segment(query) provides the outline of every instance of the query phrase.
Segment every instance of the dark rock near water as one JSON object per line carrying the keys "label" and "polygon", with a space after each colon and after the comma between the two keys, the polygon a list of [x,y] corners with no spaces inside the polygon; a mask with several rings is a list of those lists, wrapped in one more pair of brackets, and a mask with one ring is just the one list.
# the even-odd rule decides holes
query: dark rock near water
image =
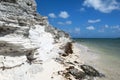
{"label": "dark rock near water", "polygon": [[105,77],[105,75],[101,73],[98,72],[100,71],[98,71],[94,68],[92,66],[86,65],[82,65],[80,66],[83,71],[84,71],[86,75],[94,77]]}
{"label": "dark rock near water", "polygon": [[84,79],[86,75],[85,74],[85,73],[77,69],[73,66],[70,66],[70,67],[66,69],[75,79]]}
{"label": "dark rock near water", "polygon": [[105,75],[104,75],[101,73],[100,73],[95,69],[91,66],[87,65],[82,65],[80,66],[83,71],[82,71],[78,69],[73,66],[71,66],[68,68],[66,68],[67,72],[63,74],[69,75],[69,77],[67,76],[66,78],[70,78],[70,74],[72,76],[77,80],[85,80],[83,79],[90,80],[94,80],[95,77],[105,77]]}

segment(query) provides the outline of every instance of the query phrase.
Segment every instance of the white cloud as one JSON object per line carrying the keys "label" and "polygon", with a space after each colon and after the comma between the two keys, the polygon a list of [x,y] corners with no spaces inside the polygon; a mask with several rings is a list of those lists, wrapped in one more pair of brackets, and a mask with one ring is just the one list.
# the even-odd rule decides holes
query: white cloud
{"label": "white cloud", "polygon": [[58,22],[59,25],[68,25],[72,24],[72,21],[68,21],[64,22]]}
{"label": "white cloud", "polygon": [[83,4],[83,5],[88,7],[92,7],[96,10],[100,10],[98,11],[105,13],[109,13],[113,11],[114,10],[120,10],[120,3],[119,3],[115,0],[85,0]]}
{"label": "white cloud", "polygon": [[113,26],[110,28],[115,29],[119,29],[120,27],[119,25],[115,25],[117,26]]}
{"label": "white cloud", "polygon": [[96,23],[102,21],[99,19],[95,19],[97,20],[88,20],[88,23]]}
{"label": "white cloud", "polygon": [[120,31],[120,25],[115,25],[117,26],[111,26],[111,30],[112,29]]}
{"label": "white cloud", "polygon": [[64,11],[61,11],[59,15],[59,17],[64,18],[64,19],[69,17],[69,16],[68,12]]}
{"label": "white cloud", "polygon": [[76,27],[73,29],[69,29],[65,32],[67,32],[75,34],[80,34],[80,30],[81,32],[80,27]]}
{"label": "white cloud", "polygon": [[56,18],[56,15],[54,13],[50,13],[47,15],[51,18]]}
{"label": "white cloud", "polygon": [[72,33],[79,34],[80,34],[80,28],[79,27],[75,27],[74,30],[74,32]]}
{"label": "white cloud", "polygon": [[76,33],[80,32],[80,28],[76,27],[75,30],[75,32],[78,32]]}
{"label": "white cloud", "polygon": [[57,24],[62,25],[64,25],[64,22],[57,22]]}
{"label": "white cloud", "polygon": [[80,11],[85,11],[85,8],[81,7],[83,8],[80,8]]}
{"label": "white cloud", "polygon": [[99,32],[105,32],[106,29],[109,29],[110,26],[106,24],[105,25],[101,27],[102,28],[97,31]]}
{"label": "white cloud", "polygon": [[111,30],[112,32],[119,31],[120,31],[120,25],[118,25],[110,26],[106,24],[107,25],[104,25],[100,30],[99,28],[98,32],[105,32],[107,30]]}
{"label": "white cloud", "polygon": [[100,29],[102,30],[98,30],[98,32],[105,32],[105,29]]}
{"label": "white cloud", "polygon": [[72,25],[72,21],[66,21],[66,24],[70,25],[71,23]]}
{"label": "white cloud", "polygon": [[107,24],[103,27],[108,28],[109,28],[109,24],[108,26]]}
{"label": "white cloud", "polygon": [[91,30],[95,30],[94,26],[90,26],[86,27],[86,29]]}
{"label": "white cloud", "polygon": [[111,29],[116,31],[120,31],[120,25],[115,25],[117,26],[111,26]]}

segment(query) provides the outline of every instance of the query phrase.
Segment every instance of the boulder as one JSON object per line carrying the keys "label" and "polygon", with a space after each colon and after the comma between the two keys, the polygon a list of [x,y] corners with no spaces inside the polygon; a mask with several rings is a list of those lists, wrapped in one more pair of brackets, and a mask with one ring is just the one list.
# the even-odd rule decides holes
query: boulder
{"label": "boulder", "polygon": [[82,65],[80,66],[83,71],[84,71],[86,75],[94,77],[104,77],[106,76],[101,73],[98,73],[100,72],[91,66],[87,65]]}
{"label": "boulder", "polygon": [[84,79],[86,75],[85,74],[85,73],[79,70],[73,66],[70,66],[70,67],[66,69],[75,79],[80,79],[78,80]]}

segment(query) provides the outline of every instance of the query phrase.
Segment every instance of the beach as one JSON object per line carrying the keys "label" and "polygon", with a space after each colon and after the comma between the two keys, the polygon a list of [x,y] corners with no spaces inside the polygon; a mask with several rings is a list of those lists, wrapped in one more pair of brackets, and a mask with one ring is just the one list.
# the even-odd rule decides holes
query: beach
{"label": "beach", "polygon": [[[96,80],[119,80],[120,78],[120,74],[119,70],[120,72],[119,66],[120,68],[119,59],[119,54],[115,54],[115,51],[114,54],[112,54],[109,52],[108,54],[107,49],[108,48],[103,47],[101,48],[97,48],[99,47],[95,46],[96,43],[95,42],[88,45],[87,42],[88,41],[82,42],[77,41],[76,46],[79,47],[80,51],[80,57],[83,62],[84,60],[84,64],[87,64],[93,66],[95,68],[101,73],[105,74],[105,77],[101,78],[96,78]],[[102,48],[105,48],[106,50],[102,50]],[[113,50],[110,51],[113,52]],[[100,46],[103,44],[99,45]],[[115,47],[117,46],[113,46]],[[118,48],[114,48],[116,49]],[[94,45],[91,45],[92,44]]]}

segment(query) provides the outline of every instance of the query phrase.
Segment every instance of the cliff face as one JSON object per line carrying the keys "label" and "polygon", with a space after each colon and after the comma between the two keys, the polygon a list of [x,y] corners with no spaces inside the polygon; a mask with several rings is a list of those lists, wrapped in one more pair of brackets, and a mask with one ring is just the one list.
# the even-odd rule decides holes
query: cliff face
{"label": "cliff face", "polygon": [[[96,72],[91,67],[84,65],[82,66],[83,70],[81,70],[80,66],[83,62],[80,61],[79,52],[80,52],[72,42],[69,36],[69,35],[62,31],[58,30],[50,25],[46,17],[39,15],[36,11],[36,4],[34,0],[0,0],[0,80],[79,80],[85,80],[83,79],[93,80],[93,76],[91,79],[91,75],[90,72],[93,70],[92,76],[95,73],[95,77],[100,76],[98,72]],[[85,70],[89,68],[91,69],[89,70]],[[88,71],[89,73],[90,75],[88,75]]]}
{"label": "cliff face", "polygon": [[[51,62],[51,60],[56,58],[59,57],[60,54],[58,53],[63,53],[63,51],[60,47],[65,45],[66,43],[71,41],[68,34],[65,33],[56,29],[49,25],[47,18],[47,17],[42,16],[37,13],[36,12],[36,4],[34,0],[0,0],[0,80],[40,80],[40,78],[38,75],[42,74],[48,75],[48,72],[44,73],[44,68],[48,67],[48,65],[56,64],[54,60],[51,64]],[[47,61],[50,62],[46,64]]]}
{"label": "cliff face", "polygon": [[52,45],[55,43],[63,42],[61,41],[64,39],[68,41],[69,40],[69,36],[63,32],[61,31],[59,31],[54,28],[50,26],[47,20],[47,17],[44,17],[36,13],[36,5],[34,0],[1,0],[0,3],[0,44],[1,49],[0,51],[0,55],[4,56],[5,58],[9,56],[10,57],[23,56],[30,52],[28,51],[32,49],[34,50],[32,51],[39,51],[37,50],[43,47],[48,50],[49,48],[49,51],[46,51],[45,49],[44,53],[47,52],[49,52],[53,47]]}

